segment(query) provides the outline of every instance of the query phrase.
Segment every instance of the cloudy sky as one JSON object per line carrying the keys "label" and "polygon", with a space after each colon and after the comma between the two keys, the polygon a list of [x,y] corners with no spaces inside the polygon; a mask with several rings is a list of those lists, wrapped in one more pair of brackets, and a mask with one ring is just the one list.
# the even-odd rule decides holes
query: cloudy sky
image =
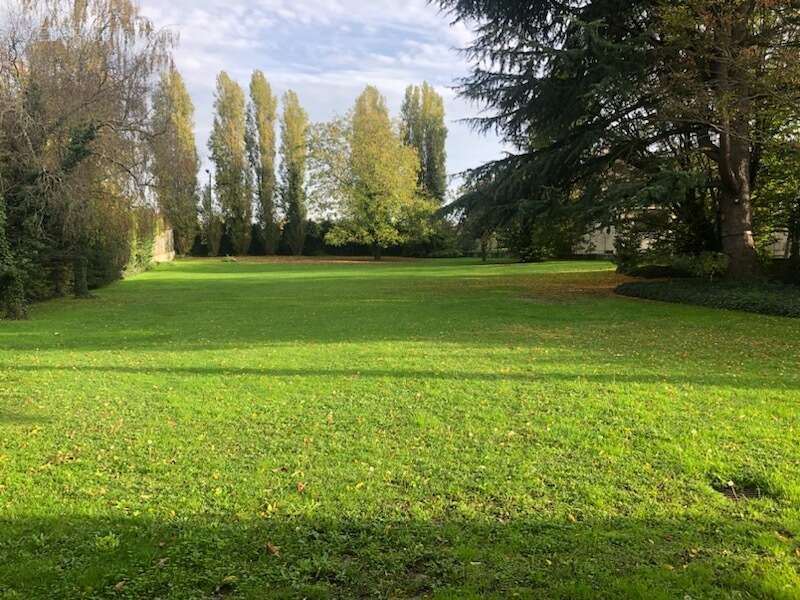
{"label": "cloudy sky", "polygon": [[502,149],[496,139],[476,133],[457,120],[478,114],[479,108],[459,99],[451,89],[456,79],[468,73],[468,65],[455,49],[464,46],[470,40],[470,31],[462,25],[451,26],[449,17],[421,0],[140,0],[143,13],[154,21],[157,26],[169,28],[180,34],[180,45],[176,53],[177,66],[185,78],[195,102],[198,144],[203,155],[212,121],[213,91],[217,72],[224,69],[246,88],[252,69],[262,69],[279,95],[288,89],[296,90],[313,121],[322,121],[347,111],[366,84],[376,85],[386,97],[394,116],[398,113],[405,86],[425,80],[434,85],[445,98],[450,132],[448,143],[448,171],[457,173],[499,157]]}

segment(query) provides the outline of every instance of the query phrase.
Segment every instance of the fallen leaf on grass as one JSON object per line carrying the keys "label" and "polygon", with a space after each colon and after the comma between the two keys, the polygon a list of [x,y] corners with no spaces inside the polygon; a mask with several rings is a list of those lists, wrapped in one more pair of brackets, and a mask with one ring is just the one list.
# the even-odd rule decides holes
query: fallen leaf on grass
{"label": "fallen leaf on grass", "polygon": [[268,542],[266,545],[267,549],[271,555],[278,557],[280,556],[280,548],[271,543]]}

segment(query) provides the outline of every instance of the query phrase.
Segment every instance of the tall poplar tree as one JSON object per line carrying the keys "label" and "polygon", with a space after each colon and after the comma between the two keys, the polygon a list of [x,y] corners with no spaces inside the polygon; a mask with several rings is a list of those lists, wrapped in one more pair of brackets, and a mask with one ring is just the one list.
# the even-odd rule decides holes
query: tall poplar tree
{"label": "tall poplar tree", "polygon": [[444,99],[427,82],[419,86],[411,86],[407,88],[401,111],[402,135],[404,143],[416,149],[420,162],[419,181],[423,190],[431,197],[442,203],[447,190],[446,149],[447,129],[445,123]]}
{"label": "tall poplar tree", "polygon": [[250,102],[248,107],[247,136],[248,155],[253,176],[258,209],[258,220],[264,244],[264,250],[267,255],[274,255],[277,248],[279,229],[275,207],[275,197],[276,179],[275,174],[277,101],[267,80],[261,71],[254,71],[250,85]]}
{"label": "tall poplar tree", "polygon": [[216,191],[225,222],[225,226],[234,252],[239,255],[246,254],[250,245],[252,221],[252,201],[248,173],[248,166],[245,137],[246,122],[245,96],[241,87],[223,71],[218,75],[215,99],[215,114],[212,132],[209,142],[209,147],[216,172]]}
{"label": "tall poplar tree", "polygon": [[191,250],[198,227],[198,176],[199,162],[193,129],[194,107],[181,75],[174,66],[164,73],[153,97],[153,134],[151,143],[153,155],[153,172],[157,197],[160,210],[175,231],[175,249],[178,254],[186,254]]}
{"label": "tall poplar tree", "polygon": [[282,136],[280,150],[281,163],[280,172],[280,190],[281,202],[285,217],[284,233],[291,252],[297,256],[303,253],[305,238],[305,225],[307,216],[306,195],[305,185],[308,147],[307,139],[308,131],[308,115],[301,106],[297,94],[289,90],[283,97],[283,113],[281,121],[281,132]]}

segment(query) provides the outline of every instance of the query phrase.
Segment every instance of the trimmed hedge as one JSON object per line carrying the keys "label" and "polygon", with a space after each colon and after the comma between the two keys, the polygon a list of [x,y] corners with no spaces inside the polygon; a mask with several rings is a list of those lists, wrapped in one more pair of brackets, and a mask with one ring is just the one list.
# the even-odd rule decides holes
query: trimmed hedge
{"label": "trimmed hedge", "polygon": [[710,283],[704,280],[691,279],[681,280],[637,282],[624,283],[615,290],[618,294],[626,296],[666,302],[696,305],[722,309],[737,310],[770,315],[800,318],[800,287],[773,283],[750,283],[724,282]]}

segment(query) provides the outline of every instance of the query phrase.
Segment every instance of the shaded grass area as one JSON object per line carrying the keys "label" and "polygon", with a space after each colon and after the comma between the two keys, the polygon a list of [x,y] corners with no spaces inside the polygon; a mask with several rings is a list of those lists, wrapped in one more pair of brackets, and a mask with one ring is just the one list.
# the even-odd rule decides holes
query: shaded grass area
{"label": "shaded grass area", "polygon": [[800,286],[764,282],[756,283],[722,282],[710,283],[706,281],[693,279],[673,279],[666,281],[644,282],[627,282],[617,287],[617,292],[622,295],[660,301],[689,304],[723,309],[738,310],[761,314],[800,318]]}
{"label": "shaded grass area", "polygon": [[94,302],[58,301],[37,306],[29,323],[0,323],[0,598],[392,598],[732,598],[797,598],[800,587],[800,321],[630,300],[612,294],[621,281],[605,263],[488,264],[460,260],[354,264],[187,261],[162,267],[99,292]]}

